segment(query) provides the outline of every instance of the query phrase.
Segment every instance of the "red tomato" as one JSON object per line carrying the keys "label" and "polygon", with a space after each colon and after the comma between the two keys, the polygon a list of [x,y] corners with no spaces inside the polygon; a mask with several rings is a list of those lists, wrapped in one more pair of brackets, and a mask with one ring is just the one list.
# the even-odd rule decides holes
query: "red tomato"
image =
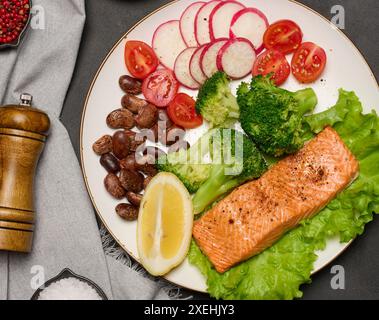
{"label": "red tomato", "polygon": [[175,77],[173,71],[166,69],[159,69],[154,72],[144,79],[142,86],[142,91],[147,101],[159,107],[167,107],[174,98],[179,88],[179,84]]}
{"label": "red tomato", "polygon": [[191,129],[200,126],[203,122],[202,116],[197,114],[195,108],[195,100],[191,98],[191,97],[184,93],[179,93],[169,105],[167,111],[170,118],[175,124],[184,128]]}
{"label": "red tomato", "polygon": [[300,46],[294,54],[291,64],[293,74],[299,82],[304,83],[309,83],[313,82],[320,76],[324,69],[326,64],[327,59],[325,51],[320,47],[313,43],[309,42],[305,42]]}
{"label": "red tomato", "polygon": [[124,52],[125,62],[126,66],[132,76],[139,79],[143,79],[151,73],[155,71],[159,63],[158,59],[153,50],[150,46],[143,42],[139,41],[127,41],[125,48],[125,54]]}
{"label": "red tomato", "polygon": [[262,75],[266,75],[272,73],[274,74],[271,77],[271,78],[277,86],[282,85],[288,77],[290,73],[290,66],[285,57],[281,52],[274,50],[267,50],[260,54],[257,58],[254,64],[253,69],[253,76]]}
{"label": "red tomato", "polygon": [[264,35],[264,44],[267,49],[274,49],[279,51],[284,54],[290,53],[296,50],[301,44],[303,35],[301,30],[299,26],[294,22],[290,20],[281,20],[276,22],[269,26]]}

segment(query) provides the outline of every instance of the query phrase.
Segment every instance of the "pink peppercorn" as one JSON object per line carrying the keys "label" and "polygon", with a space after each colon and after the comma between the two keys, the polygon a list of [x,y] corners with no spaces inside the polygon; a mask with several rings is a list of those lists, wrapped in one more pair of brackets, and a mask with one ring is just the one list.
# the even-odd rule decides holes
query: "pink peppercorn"
{"label": "pink peppercorn", "polygon": [[0,44],[11,43],[15,41],[20,35],[25,26],[29,16],[30,10],[29,0],[0,0]]}

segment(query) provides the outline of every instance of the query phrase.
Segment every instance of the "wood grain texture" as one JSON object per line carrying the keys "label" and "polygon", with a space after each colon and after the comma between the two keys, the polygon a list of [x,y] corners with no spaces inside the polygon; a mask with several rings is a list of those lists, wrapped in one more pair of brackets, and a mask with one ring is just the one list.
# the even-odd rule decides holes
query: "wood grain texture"
{"label": "wood grain texture", "polygon": [[38,133],[42,134],[46,134],[50,127],[50,121],[46,114],[38,109],[29,107],[13,106],[7,106],[0,109],[0,127],[5,128],[18,129]]}
{"label": "wood grain texture", "polygon": [[43,149],[47,133],[50,127],[50,121],[46,114],[34,108],[15,106],[0,107],[0,250],[5,250],[21,252],[30,252],[32,245],[35,212],[34,211],[34,191],[33,193],[35,171],[40,155]]}

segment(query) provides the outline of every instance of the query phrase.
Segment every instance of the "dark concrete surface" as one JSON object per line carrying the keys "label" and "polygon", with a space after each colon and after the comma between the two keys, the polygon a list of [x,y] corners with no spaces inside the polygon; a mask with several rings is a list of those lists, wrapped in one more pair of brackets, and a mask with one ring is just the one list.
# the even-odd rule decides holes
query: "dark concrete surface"
{"label": "dark concrete surface", "polygon": [[[81,115],[85,98],[92,79],[103,59],[114,44],[129,28],[146,15],[163,4],[170,1],[164,0],[86,0],[87,19],[74,75],[64,106],[61,118],[69,133],[76,152],[79,158],[79,136]],[[313,284],[303,286],[304,299],[379,299],[379,218],[367,225],[365,233],[353,242],[349,249],[338,258],[329,266],[313,276]],[[379,0],[301,0],[300,2],[312,8],[329,19],[333,16],[330,11],[332,6],[340,4],[345,8],[346,18],[345,32],[363,54],[370,65],[377,79],[379,78],[379,51],[378,41],[379,25],[377,15],[379,11]],[[332,277],[331,270],[332,265],[341,265],[345,268],[346,282],[344,290],[332,290],[330,283]],[[193,294],[196,299],[208,298],[208,296],[187,291],[189,295]]]}

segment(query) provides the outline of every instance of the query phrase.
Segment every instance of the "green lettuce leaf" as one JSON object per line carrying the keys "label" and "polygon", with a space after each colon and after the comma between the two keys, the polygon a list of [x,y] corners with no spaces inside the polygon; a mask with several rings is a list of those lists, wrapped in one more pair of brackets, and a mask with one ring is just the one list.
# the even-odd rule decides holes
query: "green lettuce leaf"
{"label": "green lettuce leaf", "polygon": [[325,249],[327,239],[333,236],[339,236],[341,242],[347,242],[363,233],[365,224],[373,220],[373,213],[379,213],[379,119],[375,112],[368,114],[362,114],[362,105],[354,92],[348,92],[341,89],[338,101],[335,106],[321,113],[305,117],[304,124],[306,131],[305,136],[309,138],[321,131],[326,126],[333,126],[350,149],[360,162],[360,174],[357,180],[318,214],[311,219],[303,221],[300,226],[284,235],[280,240],[260,254],[233,268],[223,274],[217,272],[193,240],[190,248],[189,257],[190,262],[199,268],[207,279],[208,291],[210,295],[218,299],[288,299],[299,298],[303,295],[299,289],[300,285],[311,282],[311,274],[314,262],[317,258],[316,250]]}

